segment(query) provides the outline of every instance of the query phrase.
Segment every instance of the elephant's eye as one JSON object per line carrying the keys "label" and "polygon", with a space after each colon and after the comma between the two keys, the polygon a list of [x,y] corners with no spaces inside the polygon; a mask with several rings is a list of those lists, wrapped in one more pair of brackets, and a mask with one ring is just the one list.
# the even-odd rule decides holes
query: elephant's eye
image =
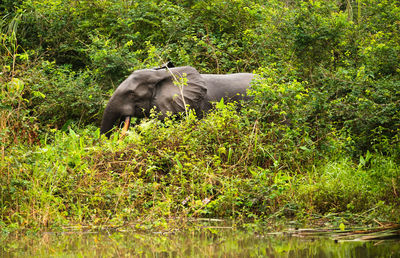
{"label": "elephant's eye", "polygon": [[131,97],[135,97],[138,95],[133,91],[129,91],[128,93]]}

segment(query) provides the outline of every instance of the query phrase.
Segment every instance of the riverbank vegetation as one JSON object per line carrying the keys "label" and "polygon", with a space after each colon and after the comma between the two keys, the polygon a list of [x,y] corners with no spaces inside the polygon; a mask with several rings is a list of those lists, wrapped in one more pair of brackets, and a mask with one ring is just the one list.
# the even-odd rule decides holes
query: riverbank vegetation
{"label": "riverbank vegetation", "polygon": [[[69,226],[99,226],[112,227],[127,226],[139,229],[166,229],[183,227],[196,218],[225,219],[239,226],[253,225],[269,226],[278,223],[296,226],[319,223],[323,226],[399,223],[400,202],[400,5],[395,1],[362,0],[312,1],[224,1],[220,0],[186,1],[153,0],[149,1],[64,1],[4,0],[0,5],[1,18],[0,23],[0,227],[3,231],[57,229]],[[232,104],[216,103],[216,110],[200,121],[193,114],[179,119],[172,117],[163,122],[150,118],[138,122],[122,140],[116,133],[109,140],[100,136],[98,127],[105,104],[116,86],[132,71],[148,67],[155,67],[169,60],[176,65],[191,65],[203,73],[255,72],[259,75],[250,92],[255,97],[238,111]]]}

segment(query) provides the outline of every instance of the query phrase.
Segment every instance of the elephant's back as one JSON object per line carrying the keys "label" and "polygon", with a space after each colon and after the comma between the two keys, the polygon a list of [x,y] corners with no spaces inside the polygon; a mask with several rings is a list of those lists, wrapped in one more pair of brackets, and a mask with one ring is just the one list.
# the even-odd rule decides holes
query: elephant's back
{"label": "elephant's back", "polygon": [[207,89],[207,94],[210,101],[218,101],[222,98],[228,98],[234,101],[242,99],[247,97],[246,91],[250,84],[255,74],[249,73],[235,73],[233,74],[202,74],[203,79],[206,83]]}

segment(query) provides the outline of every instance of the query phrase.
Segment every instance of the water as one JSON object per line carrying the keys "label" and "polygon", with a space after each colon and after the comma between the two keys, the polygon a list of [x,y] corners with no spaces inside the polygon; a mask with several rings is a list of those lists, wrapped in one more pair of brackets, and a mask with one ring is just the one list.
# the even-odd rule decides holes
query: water
{"label": "water", "polygon": [[296,237],[279,234],[274,235],[253,233],[234,230],[216,230],[210,229],[193,232],[181,232],[172,234],[125,232],[94,232],[78,233],[74,232],[54,233],[44,233],[38,236],[9,237],[0,241],[0,257],[400,257],[400,241],[389,240],[381,241],[336,241],[331,237],[327,236],[321,237],[314,236],[310,237]]}

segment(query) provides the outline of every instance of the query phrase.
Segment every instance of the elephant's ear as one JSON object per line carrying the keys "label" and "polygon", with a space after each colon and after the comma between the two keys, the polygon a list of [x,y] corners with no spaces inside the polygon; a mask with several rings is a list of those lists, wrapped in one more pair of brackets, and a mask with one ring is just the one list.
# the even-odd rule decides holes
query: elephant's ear
{"label": "elephant's ear", "polygon": [[[201,104],[207,93],[206,85],[204,80],[197,70],[192,67],[187,66],[183,67],[179,67],[167,69],[162,71],[168,73],[168,76],[157,85],[153,102],[156,107],[165,115],[168,110],[173,113],[177,113],[185,111],[184,104],[188,105],[198,113],[200,110]],[[183,102],[182,92],[184,98]]]}

